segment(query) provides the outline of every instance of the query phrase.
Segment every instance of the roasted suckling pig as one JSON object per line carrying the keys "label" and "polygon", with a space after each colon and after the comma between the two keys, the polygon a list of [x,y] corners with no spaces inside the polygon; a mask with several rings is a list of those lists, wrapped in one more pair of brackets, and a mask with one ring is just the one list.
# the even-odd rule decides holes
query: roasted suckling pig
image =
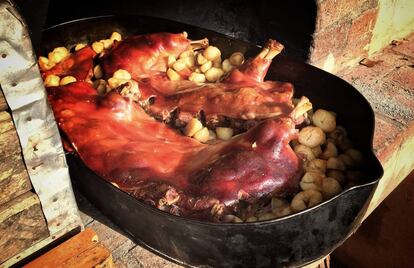
{"label": "roasted suckling pig", "polygon": [[[308,113],[312,106],[307,98],[303,97],[293,105],[293,85],[287,82],[263,81],[273,58],[282,51],[283,45],[271,39],[258,55],[245,61],[242,53],[233,53],[231,57],[222,62],[220,49],[209,45],[207,38],[193,42],[187,38],[187,34],[156,33],[126,37],[123,41],[116,32],[110,38],[88,45],[78,45],[73,53],[59,47],[49,54],[49,58],[41,57],[39,61],[50,101],[59,126],[75,151],[88,167],[102,177],[133,196],[170,213],[197,219],[232,221],[257,219],[251,209],[254,203],[273,197],[272,204],[273,216],[298,211],[322,201],[322,195],[330,197],[342,189],[338,180],[310,174],[322,166],[326,172],[327,163],[335,170],[341,170],[345,158],[341,160],[327,143],[325,133],[337,133],[328,141],[333,144],[334,137],[346,138],[335,125],[325,126],[333,115],[321,109],[322,115],[316,117],[314,126],[308,126],[299,132],[298,127],[310,120]],[[280,198],[291,198],[300,189],[304,190],[292,200],[292,207]],[[299,144],[292,149],[292,141],[299,138]],[[319,155],[326,157],[319,162],[314,161]],[[272,218],[268,215],[258,219]]]}

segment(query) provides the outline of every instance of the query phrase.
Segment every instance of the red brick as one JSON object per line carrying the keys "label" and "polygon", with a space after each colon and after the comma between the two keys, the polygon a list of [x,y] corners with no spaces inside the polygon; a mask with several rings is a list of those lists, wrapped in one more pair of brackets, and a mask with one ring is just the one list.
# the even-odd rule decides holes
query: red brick
{"label": "red brick", "polygon": [[[406,65],[399,68],[395,68],[392,72],[388,74],[385,78],[391,81],[396,83],[400,86],[405,89],[410,93],[411,93],[411,97],[414,99],[414,66],[412,67],[408,65]],[[414,101],[414,100],[412,100],[413,103]]]}
{"label": "red brick", "polygon": [[393,152],[397,150],[401,143],[401,139],[398,134],[401,133],[402,129],[401,125],[380,114],[376,113],[375,116],[375,128],[373,144],[374,151],[378,158],[383,163],[391,156]]}
{"label": "red brick", "polygon": [[372,31],[374,27],[378,12],[378,8],[374,8],[366,11],[356,18],[352,20],[352,24],[350,28],[348,39],[348,43],[354,42],[354,40],[358,40],[362,38],[367,34],[372,35]]}
{"label": "red brick", "polygon": [[412,34],[405,38],[405,40],[402,40],[402,43],[396,46],[392,46],[392,49],[397,52],[414,58],[414,33],[412,33]]}
{"label": "red brick", "polygon": [[318,4],[317,19],[317,23],[316,27],[317,31],[319,31],[325,28],[330,26],[346,17],[353,18],[351,17],[357,16],[367,9],[375,7],[378,5],[376,0],[368,0],[364,1],[358,0],[324,0]]}
{"label": "red brick", "polygon": [[346,41],[348,36],[349,29],[351,24],[349,20],[348,22],[339,25],[326,31],[321,32],[314,34],[313,46],[311,49],[310,59],[312,62],[320,59],[327,56],[331,53],[335,55],[340,55],[343,49],[346,45]]}

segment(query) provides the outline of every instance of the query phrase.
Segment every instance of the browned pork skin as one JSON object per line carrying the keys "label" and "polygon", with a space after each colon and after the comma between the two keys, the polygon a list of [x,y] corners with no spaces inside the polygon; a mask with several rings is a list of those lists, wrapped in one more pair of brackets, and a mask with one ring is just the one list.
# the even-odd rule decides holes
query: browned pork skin
{"label": "browned pork skin", "polygon": [[164,76],[159,75],[146,79],[139,80],[139,84],[142,95],[142,101],[146,103],[147,98],[155,97],[154,103],[146,108],[149,113],[163,120],[168,120],[173,111],[178,111],[177,116],[184,123],[202,112],[208,122],[222,118],[250,120],[265,119],[283,114],[287,115],[294,109],[291,101],[293,94],[293,86],[289,83],[270,81],[263,81],[272,59],[281,52],[284,46],[273,40],[269,40],[267,46],[254,58],[249,60],[240,67],[231,71],[227,77],[220,83],[197,84],[190,81],[170,81]]}
{"label": "browned pork skin", "polygon": [[85,164],[99,175],[131,194],[161,208],[167,209],[172,213],[198,218],[212,219],[211,211],[220,214],[226,209],[233,209],[240,199],[253,200],[265,195],[274,194],[280,196],[286,196],[296,191],[301,173],[301,162],[289,145],[289,141],[296,137],[295,122],[288,116],[267,120],[247,132],[236,137],[229,141],[211,145],[202,144],[193,139],[185,137],[150,117],[135,103],[114,92],[102,97],[88,83],[77,82],[61,87],[48,89],[49,99],[59,126],[63,130]]}

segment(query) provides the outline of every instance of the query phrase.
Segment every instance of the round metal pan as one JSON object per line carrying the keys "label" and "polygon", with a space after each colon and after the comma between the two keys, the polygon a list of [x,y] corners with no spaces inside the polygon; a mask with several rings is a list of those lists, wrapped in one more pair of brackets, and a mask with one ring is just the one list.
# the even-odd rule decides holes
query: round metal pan
{"label": "round metal pan", "polygon": [[[288,52],[275,58],[266,79],[288,81],[294,84],[296,96],[306,95],[316,108],[320,107],[336,112],[340,124],[348,130],[351,139],[367,158],[364,170],[366,176],[361,184],[345,190],[340,194],[312,208],[283,218],[253,223],[231,224],[222,224],[202,222],[179,217],[160,211],[143,203],[105,181],[90,170],[75,156],[69,154],[68,159],[72,177],[82,192],[93,204],[137,241],[158,254],[183,265],[202,267],[292,267],[304,265],[328,254],[343,242],[360,225],[364,207],[369,200],[383,172],[381,165],[373,153],[372,146],[374,126],[374,114],[368,102],[354,87],[337,77],[307,64],[289,59]],[[125,35],[156,32],[161,31],[178,32],[187,31],[192,39],[208,37],[211,43],[221,48],[225,56],[234,51],[241,51],[251,56],[258,52],[259,48],[214,32],[168,20],[136,16],[109,16],[84,19],[58,25],[45,30],[43,36],[42,55],[57,46],[66,45],[73,45],[79,42],[89,42],[106,38],[115,30]]]}

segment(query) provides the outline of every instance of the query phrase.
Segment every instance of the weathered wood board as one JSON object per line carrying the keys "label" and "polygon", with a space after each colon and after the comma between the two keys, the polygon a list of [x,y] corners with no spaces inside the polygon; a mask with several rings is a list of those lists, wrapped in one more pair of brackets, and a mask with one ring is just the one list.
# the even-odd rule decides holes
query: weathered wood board
{"label": "weathered wood board", "polygon": [[0,111],[4,111],[4,110],[8,109],[8,107],[7,103],[5,99],[2,91],[0,87]]}
{"label": "weathered wood board", "polygon": [[7,203],[0,206],[0,264],[19,252],[29,247],[36,242],[49,236],[48,228],[43,214],[41,209],[40,202],[36,194],[28,192]]}
{"label": "weathered wood board", "polygon": [[82,232],[66,241],[60,245],[51,250],[24,266],[24,268],[35,268],[40,267],[44,268],[65,267],[91,268],[92,267],[109,268],[113,267],[112,255],[108,249],[99,242],[97,234],[91,229],[87,228]]}
{"label": "weathered wood board", "polygon": [[8,112],[4,111],[0,113],[0,205],[5,203],[30,190],[31,188],[31,184],[22,158],[19,140],[10,115]]}

